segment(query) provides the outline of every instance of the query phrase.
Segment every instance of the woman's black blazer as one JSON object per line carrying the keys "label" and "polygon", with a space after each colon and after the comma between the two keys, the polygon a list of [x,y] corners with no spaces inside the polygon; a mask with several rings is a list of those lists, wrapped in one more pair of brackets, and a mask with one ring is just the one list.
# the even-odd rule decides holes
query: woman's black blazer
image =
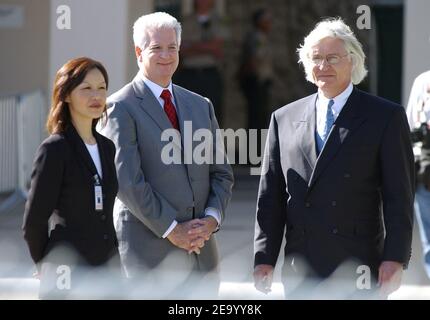
{"label": "woman's black blazer", "polygon": [[[39,264],[50,251],[58,245],[64,244],[74,249],[85,264],[94,265],[102,265],[112,257],[118,254],[118,243],[113,222],[113,207],[118,188],[116,170],[114,165],[115,149],[113,142],[93,130],[96,139],[101,160],[102,169],[103,211],[95,211],[94,186],[94,174],[98,173],[87,148],[74,127],[70,125],[64,133],[51,135],[41,144],[36,153],[31,179],[31,184],[28,199],[26,203],[23,224],[24,237],[28,245],[31,256],[35,263]],[[57,224],[53,230],[49,230],[48,221],[54,210],[65,222],[61,224]]]}

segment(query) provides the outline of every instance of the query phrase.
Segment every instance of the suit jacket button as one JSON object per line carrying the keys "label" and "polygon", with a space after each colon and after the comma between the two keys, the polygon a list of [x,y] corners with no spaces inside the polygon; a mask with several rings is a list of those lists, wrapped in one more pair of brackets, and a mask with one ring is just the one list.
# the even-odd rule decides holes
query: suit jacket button
{"label": "suit jacket button", "polygon": [[104,214],[101,215],[101,220],[104,221],[106,220],[106,215]]}
{"label": "suit jacket button", "polygon": [[109,238],[110,237],[106,234],[104,234],[103,237],[104,240],[108,240]]}
{"label": "suit jacket button", "polygon": [[305,205],[305,207],[309,208],[311,205],[309,202],[306,202]]}
{"label": "suit jacket button", "polygon": [[337,228],[333,228],[332,233],[334,234],[338,234],[338,229]]}
{"label": "suit jacket button", "polygon": [[348,173],[344,173],[344,178],[349,178],[352,176]]}
{"label": "suit jacket button", "polygon": [[193,211],[193,207],[188,207],[187,210],[188,213],[192,213]]}
{"label": "suit jacket button", "polygon": [[336,206],[337,204],[337,202],[336,201],[332,201],[331,205],[332,203],[332,206]]}

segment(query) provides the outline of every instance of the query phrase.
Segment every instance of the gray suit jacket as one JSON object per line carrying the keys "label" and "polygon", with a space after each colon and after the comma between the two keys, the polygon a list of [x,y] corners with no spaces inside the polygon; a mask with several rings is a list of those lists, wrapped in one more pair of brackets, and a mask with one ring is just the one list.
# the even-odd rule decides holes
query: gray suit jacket
{"label": "gray suit jacket", "polygon": [[[188,272],[192,270],[211,271],[216,270],[219,261],[214,234],[205,245],[200,255],[188,254],[185,250],[177,248],[162,236],[175,219],[179,222],[205,217],[205,208],[212,207],[219,211],[223,221],[226,207],[231,197],[233,182],[232,169],[226,160],[220,164],[164,164],[161,158],[162,149],[170,142],[161,140],[162,131],[172,127],[155,96],[137,75],[133,81],[108,98],[108,122],[101,132],[115,143],[117,150],[115,161],[118,176],[119,190],[114,212],[117,217],[116,226],[121,257],[128,276],[132,277],[143,269],[172,270]],[[215,131],[219,128],[210,100],[173,84],[173,89],[181,131],[182,145],[184,145],[184,121],[192,121],[192,132],[202,128],[210,129],[215,138]],[[215,142],[211,151],[215,153]],[[193,141],[193,147],[200,143]]]}

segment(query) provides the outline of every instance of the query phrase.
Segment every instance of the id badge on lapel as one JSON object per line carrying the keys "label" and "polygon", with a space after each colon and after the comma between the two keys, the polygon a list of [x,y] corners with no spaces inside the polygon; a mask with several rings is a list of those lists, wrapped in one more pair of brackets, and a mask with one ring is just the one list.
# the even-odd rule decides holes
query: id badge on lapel
{"label": "id badge on lapel", "polygon": [[95,205],[95,210],[98,211],[102,211],[103,209],[103,197],[102,186],[101,186],[99,178],[97,174],[96,173],[93,177],[94,181],[94,187]]}

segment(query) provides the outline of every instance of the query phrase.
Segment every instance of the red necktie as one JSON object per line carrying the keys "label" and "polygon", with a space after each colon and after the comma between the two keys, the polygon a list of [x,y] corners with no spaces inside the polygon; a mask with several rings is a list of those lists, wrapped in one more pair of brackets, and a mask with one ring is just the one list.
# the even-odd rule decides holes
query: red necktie
{"label": "red necktie", "polygon": [[165,89],[161,93],[160,97],[164,100],[164,110],[171,123],[173,127],[174,128],[179,131],[179,124],[176,111],[174,106],[171,100],[171,94],[169,90]]}

